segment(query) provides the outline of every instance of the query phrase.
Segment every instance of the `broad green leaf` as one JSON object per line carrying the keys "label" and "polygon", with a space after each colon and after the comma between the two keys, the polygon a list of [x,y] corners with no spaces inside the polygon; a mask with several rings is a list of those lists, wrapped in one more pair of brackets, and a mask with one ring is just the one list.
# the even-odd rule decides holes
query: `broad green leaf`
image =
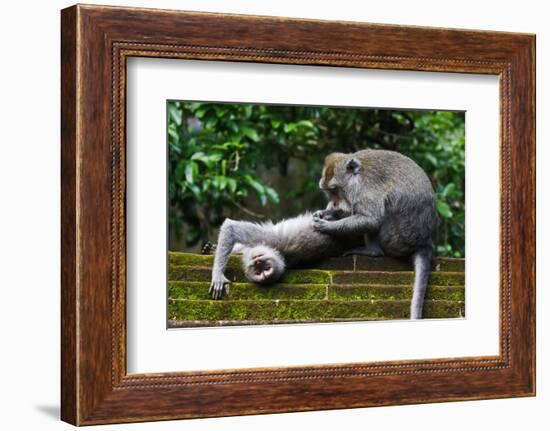
{"label": "broad green leaf", "polygon": [[260,195],[261,194],[265,194],[265,190],[263,185],[259,182],[249,176],[245,176],[245,180],[247,184],[254,188],[256,192]]}
{"label": "broad green leaf", "polygon": [[179,143],[179,135],[177,131],[175,126],[172,123],[168,128],[168,130],[169,140],[171,144],[176,145]]}
{"label": "broad green leaf", "polygon": [[171,121],[175,123],[178,127],[182,125],[182,111],[172,103],[168,103],[168,109],[169,121]]}
{"label": "broad green leaf", "polygon": [[253,141],[256,142],[260,141],[259,140],[259,136],[256,130],[255,130],[251,128],[245,127],[242,129],[242,133],[247,137]]}
{"label": "broad green leaf", "polygon": [[216,179],[217,179],[218,187],[222,192],[226,187],[228,183],[227,178],[228,177],[222,176],[217,176]]}
{"label": "broad green leaf", "polygon": [[437,158],[433,155],[429,153],[427,153],[426,155],[425,153],[425,158],[435,167],[439,166],[438,165],[438,161]]}
{"label": "broad green leaf", "polygon": [[202,200],[202,192],[200,188],[194,184],[191,184],[187,183],[187,187],[192,191],[196,199],[200,200],[201,198]]}
{"label": "broad green leaf", "polygon": [[279,194],[272,188],[270,187],[265,187],[265,192],[269,200],[274,203],[277,204],[280,202]]}
{"label": "broad green leaf", "polygon": [[174,181],[180,182],[181,181],[185,178],[186,174],[186,166],[187,166],[185,162],[181,162],[175,167],[174,174]]}
{"label": "broad green leaf", "polygon": [[237,181],[233,178],[228,177],[227,180],[227,186],[230,193],[233,194],[236,192],[237,186]]}
{"label": "broad green leaf", "polygon": [[208,159],[210,163],[216,163],[220,161],[223,157],[224,156],[220,153],[215,153],[207,156],[207,160]]}
{"label": "broad green leaf", "polygon": [[455,184],[451,182],[445,186],[442,192],[442,196],[444,197],[448,197],[450,195],[456,190],[456,186]]}
{"label": "broad green leaf", "polygon": [[198,166],[195,162],[191,161],[186,165],[185,170],[185,177],[187,182],[190,183],[194,183],[198,173]]}
{"label": "broad green leaf", "polygon": [[440,215],[444,217],[445,218],[450,218],[454,215],[453,214],[449,206],[446,202],[442,201],[437,201],[437,209]]}
{"label": "broad green leaf", "polygon": [[314,124],[311,121],[307,120],[301,120],[296,123],[297,126],[300,127],[314,128]]}

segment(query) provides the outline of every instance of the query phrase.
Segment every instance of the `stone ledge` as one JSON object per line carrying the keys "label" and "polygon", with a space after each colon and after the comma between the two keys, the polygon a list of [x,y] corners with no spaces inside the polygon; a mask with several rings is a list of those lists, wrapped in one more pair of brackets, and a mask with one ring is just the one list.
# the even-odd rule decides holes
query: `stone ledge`
{"label": "stone ledge", "polygon": [[[208,294],[213,256],[170,252],[168,258],[168,303],[169,327],[192,327],[333,322],[408,319],[414,274],[410,263],[390,258],[369,258],[357,256],[329,259],[311,268],[292,269],[288,271],[280,282],[270,286],[260,286],[247,281],[241,269],[240,256],[232,255],[225,275],[232,281],[229,293],[221,300],[213,301]],[[439,259],[435,260],[424,307],[424,318],[459,318],[464,316],[465,282],[463,259]]]}
{"label": "stone ledge", "polygon": [[[350,318],[339,318],[308,320],[300,320],[296,319],[292,320],[275,320],[271,321],[255,320],[220,320],[216,321],[200,320],[168,320],[168,327],[173,328],[213,327],[242,326],[274,324],[277,325],[312,324],[345,323],[381,321],[389,320],[386,318],[373,318],[366,319]],[[394,320],[409,320],[407,319],[391,319]]]}
{"label": "stone ledge", "polygon": [[[325,320],[341,318],[368,320],[373,319],[405,319],[409,317],[410,301],[406,300],[265,300],[226,300],[218,301],[206,300],[170,299],[168,306],[170,320],[204,320],[211,321],[234,320],[252,320],[269,322],[280,320]],[[464,316],[464,303],[459,301],[427,300],[424,305],[424,318],[455,318]]]}
{"label": "stone ledge", "polygon": [[[398,284],[412,284],[414,277],[413,271],[363,271],[300,269],[292,269],[287,271],[279,283],[292,284],[326,284],[330,283],[341,284],[388,284],[393,285]],[[196,267],[184,265],[169,266],[168,277],[169,281],[200,281],[209,282],[211,278],[211,267]],[[430,279],[430,284],[449,286],[464,285],[464,272],[432,272]],[[232,282],[248,282],[241,269],[227,269],[224,274]]]}
{"label": "stone ledge", "polygon": [[[406,260],[387,257],[377,258],[372,258],[364,256],[348,256],[344,257],[330,258],[309,266],[303,268],[308,269],[347,270],[395,271],[409,271],[412,265]],[[168,262],[170,266],[177,265],[181,265],[211,267],[213,263],[213,255],[207,255],[178,252],[168,252]],[[433,260],[432,271],[457,272],[464,272],[465,263],[465,259],[449,258],[437,258]],[[241,266],[240,255],[235,254],[230,257],[227,268],[240,270]]]}
{"label": "stone ledge", "polygon": [[[273,299],[340,299],[349,300],[372,299],[408,299],[412,297],[412,285],[354,284],[294,284],[278,283],[272,286],[262,286],[252,283],[238,283],[232,283],[226,298],[231,300],[242,299],[252,300]],[[211,299],[209,292],[209,282],[185,281],[170,281],[168,285],[168,295],[170,299],[182,299],[205,300]],[[464,301],[464,286],[444,286],[430,285],[426,293],[426,299]]]}
{"label": "stone ledge", "polygon": [[[310,269],[312,270],[288,270],[280,281],[280,283],[301,284],[325,284],[330,283],[331,274],[327,271]],[[171,265],[168,270],[168,279],[171,281],[201,281],[210,282],[211,278],[211,267],[196,267],[185,265]],[[227,268],[224,275],[232,282],[246,282],[247,280],[244,275],[242,269]]]}

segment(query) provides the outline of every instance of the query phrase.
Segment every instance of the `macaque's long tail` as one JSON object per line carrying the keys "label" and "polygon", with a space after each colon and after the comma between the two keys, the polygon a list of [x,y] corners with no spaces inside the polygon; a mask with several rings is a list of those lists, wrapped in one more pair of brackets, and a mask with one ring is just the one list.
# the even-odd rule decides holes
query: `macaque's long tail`
{"label": "macaque's long tail", "polygon": [[431,247],[426,247],[416,251],[412,256],[412,260],[414,267],[414,280],[413,293],[410,313],[411,319],[421,319],[422,315],[423,305],[431,269],[431,263],[433,252]]}

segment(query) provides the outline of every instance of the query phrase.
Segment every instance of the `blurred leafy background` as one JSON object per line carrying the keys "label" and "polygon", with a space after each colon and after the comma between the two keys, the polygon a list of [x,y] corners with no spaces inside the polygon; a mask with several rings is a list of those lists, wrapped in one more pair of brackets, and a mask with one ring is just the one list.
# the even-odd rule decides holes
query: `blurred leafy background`
{"label": "blurred leafy background", "polygon": [[331,152],[354,152],[368,147],[398,151],[414,159],[429,175],[437,195],[437,208],[441,221],[436,237],[437,255],[464,257],[465,185],[465,141],[463,112],[431,111],[412,111],[377,109],[247,104],[206,103],[169,101],[167,105],[169,154],[169,249],[174,250],[196,251],[207,241],[215,242],[218,228],[226,217],[256,221],[275,220],[324,207],[327,201],[318,188],[324,157]]}

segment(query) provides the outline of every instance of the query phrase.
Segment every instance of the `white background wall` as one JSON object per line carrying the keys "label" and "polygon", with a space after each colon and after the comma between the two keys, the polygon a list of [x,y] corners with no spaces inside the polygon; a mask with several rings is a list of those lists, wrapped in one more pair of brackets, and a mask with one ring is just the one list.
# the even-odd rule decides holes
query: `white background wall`
{"label": "white background wall", "polygon": [[[0,69],[0,291],[1,346],[0,365],[0,426],[7,430],[29,429],[52,430],[71,428],[59,420],[59,266],[60,205],[59,200],[59,10],[72,4],[66,1],[51,0],[47,1],[4,1],[0,15],[2,58]],[[549,318],[544,314],[550,303],[545,288],[550,274],[543,264],[550,258],[550,229],[542,221],[550,216],[550,196],[544,187],[550,184],[549,170],[550,150],[543,144],[549,140],[550,127],[545,119],[550,118],[549,82],[550,28],[544,2],[535,0],[486,2],[465,0],[451,2],[402,0],[369,2],[342,0],[332,2],[284,0],[252,1],[193,0],[170,1],[137,0],[109,2],[105,0],[100,3],[150,7],[404,24],[526,32],[537,33],[537,60],[538,222],[537,332],[538,338],[538,396],[534,398],[468,402],[226,418],[99,427],[95,429],[210,430],[351,429],[466,430],[484,428],[503,430],[531,429],[536,430],[548,429],[550,423]]]}

